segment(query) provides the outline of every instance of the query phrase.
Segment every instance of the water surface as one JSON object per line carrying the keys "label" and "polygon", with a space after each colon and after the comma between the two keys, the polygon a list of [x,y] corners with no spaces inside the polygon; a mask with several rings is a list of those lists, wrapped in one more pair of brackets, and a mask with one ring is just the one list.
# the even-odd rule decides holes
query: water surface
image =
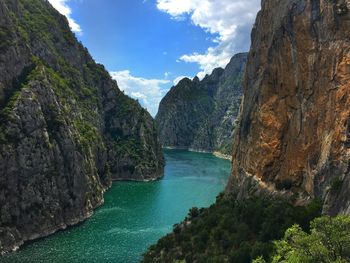
{"label": "water surface", "polygon": [[230,172],[230,161],[219,159],[210,154],[197,153],[177,150],[165,150],[166,165],[165,170],[165,176],[161,181],[146,183],[124,182],[116,182],[105,195],[105,203],[101,208],[97,209],[92,217],[83,224],[55,234],[26,246],[14,253],[4,258],[0,258],[0,262],[39,262],[104,262],[127,263],[138,262],[143,252],[160,238],[171,231],[174,224],[182,221],[191,207],[206,207],[213,203],[217,194],[224,189]]}

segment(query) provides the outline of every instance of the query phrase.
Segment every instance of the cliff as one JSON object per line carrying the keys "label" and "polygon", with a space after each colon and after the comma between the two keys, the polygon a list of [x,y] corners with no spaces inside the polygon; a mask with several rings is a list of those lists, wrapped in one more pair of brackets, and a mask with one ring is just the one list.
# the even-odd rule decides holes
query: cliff
{"label": "cliff", "polygon": [[[284,237],[294,243],[291,232],[284,232],[290,225],[297,224],[306,231],[310,231],[310,221],[322,213],[333,215],[338,214],[350,214],[350,180],[349,176],[350,130],[350,1],[336,0],[292,0],[288,1],[262,0],[262,9],[258,15],[252,33],[252,45],[249,53],[245,72],[242,104],[234,137],[232,168],[232,174],[224,195],[218,197],[215,204],[205,209],[192,208],[183,222],[174,226],[173,232],[162,238],[144,254],[143,262],[169,262],[179,260],[190,262],[205,262],[209,259],[216,262],[250,262],[260,256],[267,262],[286,262],[285,257],[275,258],[276,240]],[[312,262],[322,260],[317,253],[309,258]],[[333,235],[335,242],[342,243],[340,235]],[[334,232],[337,227],[327,225],[327,231]]]}
{"label": "cliff", "polygon": [[245,66],[247,54],[244,53],[235,55],[225,69],[218,68],[213,71],[211,75],[207,75],[201,82],[197,77],[192,80],[186,78],[182,80],[170,90],[160,103],[159,109],[156,120],[160,135],[160,140],[163,146],[168,147],[174,147],[204,151],[219,151],[225,154],[231,155],[232,151],[232,140],[236,117],[237,117],[242,94],[242,88],[241,83],[243,72]]}
{"label": "cliff", "polygon": [[62,16],[45,0],[0,0],[0,174],[0,254],[18,247],[26,241],[45,236],[87,218],[97,206],[103,202],[103,193],[110,186],[113,179],[142,180],[152,180],[162,176],[164,163],[162,152],[154,122],[149,114],[135,101],[127,97],[119,90],[116,82],[112,80],[102,65],[96,64],[87,51],[76,39],[70,30],[66,18]]}
{"label": "cliff", "polygon": [[317,198],[323,201],[323,212],[330,214],[344,213],[350,215],[350,179],[349,175],[350,139],[350,64],[350,1],[340,0],[333,1],[319,0],[308,1],[304,0],[278,1],[264,0],[252,33],[252,45],[249,53],[244,83],[244,96],[238,128],[235,135],[233,159],[233,173],[226,191],[237,193],[239,199],[262,192],[294,197],[301,203],[311,198]]}

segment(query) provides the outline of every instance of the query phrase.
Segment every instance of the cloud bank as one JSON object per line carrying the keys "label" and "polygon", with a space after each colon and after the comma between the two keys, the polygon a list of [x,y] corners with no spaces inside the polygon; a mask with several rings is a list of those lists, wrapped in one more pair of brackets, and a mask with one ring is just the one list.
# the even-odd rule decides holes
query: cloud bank
{"label": "cloud bank", "polygon": [[134,98],[139,100],[140,104],[148,110],[152,116],[155,116],[158,110],[159,103],[169,89],[167,87],[170,82],[169,80],[159,79],[149,79],[138,77],[133,76],[129,70],[120,71],[110,72],[112,78],[116,80],[120,89],[124,91],[128,95]]}
{"label": "cloud bank", "polygon": [[82,34],[82,30],[79,24],[71,17],[72,11],[70,7],[68,6],[67,2],[71,1],[69,0],[49,0],[50,3],[58,12],[67,17],[67,19],[72,30],[74,32],[78,34]]}
{"label": "cloud bank", "polygon": [[213,42],[217,44],[209,49],[203,54],[194,53],[181,56],[180,60],[190,63],[197,63],[202,71],[197,75],[201,78],[210,73],[215,67],[225,67],[233,55],[239,52],[248,51],[250,44],[250,33],[257,13],[260,8],[260,0],[169,0],[157,0],[157,8],[162,11],[167,13],[174,19],[182,20],[187,17],[191,20],[193,24],[202,28],[214,36]]}

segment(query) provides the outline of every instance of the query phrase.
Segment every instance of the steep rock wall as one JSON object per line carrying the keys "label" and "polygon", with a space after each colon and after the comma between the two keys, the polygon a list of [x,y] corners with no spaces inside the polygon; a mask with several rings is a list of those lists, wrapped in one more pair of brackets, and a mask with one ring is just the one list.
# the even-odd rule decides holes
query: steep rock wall
{"label": "steep rock wall", "polygon": [[20,246],[23,242],[47,235],[83,220],[91,215],[93,209],[103,203],[103,193],[111,184],[112,179],[149,180],[160,178],[163,173],[164,160],[155,125],[150,115],[135,101],[124,95],[102,66],[95,63],[87,51],[76,39],[70,30],[66,18],[62,16],[45,0],[0,0],[0,245],[0,254]]}
{"label": "steep rock wall", "polygon": [[231,155],[232,151],[232,139],[236,118],[238,114],[242,93],[242,78],[247,56],[246,52],[233,56],[230,62],[225,69],[219,68],[215,69],[211,75],[207,75],[201,82],[197,77],[192,80],[186,78],[182,80],[168,92],[161,102],[159,108],[156,120],[160,135],[160,140],[163,146],[197,150],[202,151],[219,151],[225,154]]}
{"label": "steep rock wall", "polygon": [[350,180],[349,176],[350,134],[350,1],[340,0],[335,1],[323,0],[296,0],[286,1],[262,0],[262,9],[257,18],[252,34],[252,44],[248,59],[244,83],[244,96],[239,126],[235,136],[233,159],[233,172],[227,191],[237,193],[240,198],[262,191],[277,194],[290,195],[302,202],[310,198],[319,198],[324,201],[324,213],[350,213]]}

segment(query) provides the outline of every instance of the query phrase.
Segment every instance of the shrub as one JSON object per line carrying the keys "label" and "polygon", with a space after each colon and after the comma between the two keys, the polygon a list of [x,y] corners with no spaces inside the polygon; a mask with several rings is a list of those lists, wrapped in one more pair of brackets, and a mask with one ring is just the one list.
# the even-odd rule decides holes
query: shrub
{"label": "shrub", "polygon": [[[189,218],[184,222],[174,228],[174,233],[168,235],[159,241],[157,245],[151,247],[144,257],[143,262],[172,262],[176,259],[192,259],[187,262],[249,262],[260,255],[265,260],[269,260],[273,252],[273,241],[282,238],[286,230],[294,224],[299,224],[305,232],[309,230],[309,221],[320,215],[321,207],[320,202],[315,201],[304,207],[296,207],[287,201],[283,200],[263,198],[253,198],[242,201],[236,201],[233,197],[231,198],[221,195],[217,198],[217,202],[209,208],[203,209],[192,208],[189,213]],[[160,257],[164,261],[158,261]],[[164,246],[163,239],[166,241]]]}
{"label": "shrub", "polygon": [[276,253],[273,258],[273,263],[292,262],[301,262],[305,263],[320,262],[318,263],[334,262],[341,263],[350,262],[350,216],[339,216],[332,218],[328,216],[317,218],[311,222],[311,233],[304,232],[299,225],[294,225],[286,231],[283,239],[279,241],[275,242],[276,248]]}

